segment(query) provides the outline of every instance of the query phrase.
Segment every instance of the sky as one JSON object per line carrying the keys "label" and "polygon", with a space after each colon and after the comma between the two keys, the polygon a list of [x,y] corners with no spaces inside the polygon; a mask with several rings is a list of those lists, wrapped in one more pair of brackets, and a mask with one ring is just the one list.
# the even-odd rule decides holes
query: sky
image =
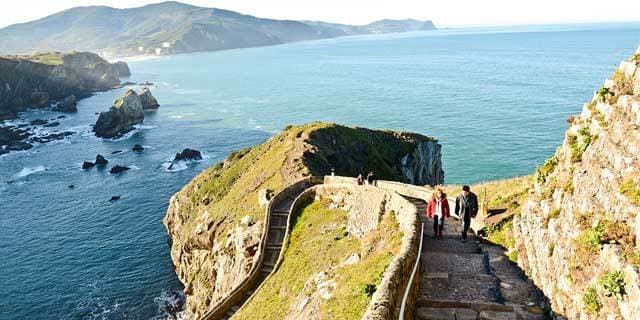
{"label": "sky", "polygon": [[[640,21],[640,0],[436,0],[396,0],[390,1],[370,0],[185,0],[183,2],[201,6],[227,9],[266,18],[305,20],[316,20],[352,24],[364,24],[384,18],[397,19],[412,18],[422,20],[432,20],[439,27],[495,26],[508,25],[633,21]],[[0,10],[0,27],[33,20],[76,6],[103,5],[119,8],[136,7],[151,3],[163,2],[156,0],[2,0],[2,10]]]}

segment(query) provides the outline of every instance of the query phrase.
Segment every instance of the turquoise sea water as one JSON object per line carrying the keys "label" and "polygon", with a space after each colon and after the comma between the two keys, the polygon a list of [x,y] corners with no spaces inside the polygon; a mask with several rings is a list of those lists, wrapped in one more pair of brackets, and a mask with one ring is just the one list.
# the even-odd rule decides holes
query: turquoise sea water
{"label": "turquoise sea water", "polygon": [[[475,182],[531,173],[561,142],[568,115],[577,113],[622,59],[632,54],[640,43],[640,24],[459,29],[403,34],[353,37],[229,51],[174,56],[129,63],[134,74],[130,81],[156,83],[151,89],[162,105],[158,111],[146,113],[145,125],[126,137],[115,141],[98,139],[89,132],[97,112],[105,110],[125,89],[99,94],[79,103],[80,112],[64,120],[58,130],[73,130],[79,133],[64,141],[37,146],[30,151],[0,156],[0,262],[0,319],[149,319],[162,316],[160,310],[171,293],[181,288],[173,272],[165,230],[161,222],[171,195],[203,169],[226,156],[229,152],[264,141],[287,124],[321,120],[377,128],[410,130],[437,137],[442,141],[446,183]],[[135,169],[116,177],[96,169],[81,171],[80,164],[100,153],[113,164],[131,165]],[[174,154],[187,146],[204,151],[205,160],[169,172],[165,167]],[[60,114],[48,111],[25,112],[22,119],[53,118]],[[135,143],[148,147],[141,155],[128,151],[112,155],[113,150],[129,150]],[[107,202],[114,194],[123,196],[121,201]]]}

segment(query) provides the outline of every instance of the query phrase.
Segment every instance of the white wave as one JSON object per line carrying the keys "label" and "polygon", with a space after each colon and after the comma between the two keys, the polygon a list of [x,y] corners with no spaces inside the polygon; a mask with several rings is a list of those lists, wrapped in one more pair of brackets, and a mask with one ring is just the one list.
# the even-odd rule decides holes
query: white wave
{"label": "white wave", "polygon": [[186,313],[183,309],[185,300],[184,295],[181,291],[177,290],[163,290],[158,297],[154,298],[154,302],[157,304],[158,310],[158,315],[151,319],[155,320],[166,319],[186,320]]}
{"label": "white wave", "polygon": [[44,166],[39,166],[31,168],[27,167],[23,168],[20,172],[16,174],[16,177],[20,178],[25,177],[32,174],[39,172],[45,171],[48,169]]}
{"label": "white wave", "polygon": [[196,115],[196,113],[190,112],[191,113],[187,113],[179,115],[170,116],[170,118],[177,119],[182,119],[182,118],[191,116]]}
{"label": "white wave", "polygon": [[161,164],[163,171],[168,172],[176,172],[186,170],[188,167],[187,162],[182,161],[179,161],[175,162],[165,162]]}

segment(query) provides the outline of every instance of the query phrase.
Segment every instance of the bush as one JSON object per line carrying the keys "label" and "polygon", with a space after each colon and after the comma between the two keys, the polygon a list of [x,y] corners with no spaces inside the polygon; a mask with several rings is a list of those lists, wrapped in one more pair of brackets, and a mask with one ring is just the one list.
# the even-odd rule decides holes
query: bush
{"label": "bush", "polygon": [[[582,160],[582,156],[584,152],[589,146],[598,136],[591,135],[589,127],[582,127],[578,132],[578,136],[568,136],[568,143],[571,150],[571,158],[572,162],[578,162]],[[580,139],[577,139],[579,135]]]}
{"label": "bush", "polygon": [[597,100],[601,102],[609,102],[613,97],[614,99],[614,93],[609,90],[609,88],[602,87],[597,91],[596,96],[597,94]]}
{"label": "bush", "polygon": [[627,77],[622,71],[618,70],[616,70],[612,77],[612,79],[616,84],[615,90],[616,88],[617,90],[619,95],[633,95],[633,85],[632,80]]}
{"label": "bush", "polygon": [[630,228],[625,222],[621,221],[616,221],[606,220],[601,223],[603,232],[602,235],[602,243],[609,243],[613,242],[618,244],[625,243],[633,243],[633,236]]}
{"label": "bush", "polygon": [[375,284],[370,284],[371,283],[364,285],[364,287],[362,289],[363,294],[369,298],[370,299],[375,292],[376,292],[377,288]]}
{"label": "bush", "polygon": [[554,219],[558,218],[561,212],[561,209],[558,208],[553,210],[549,213],[549,217],[550,219]]}
{"label": "bush", "polygon": [[536,173],[536,178],[539,183],[543,183],[545,182],[548,175],[554,171],[558,163],[558,159],[555,155],[554,156],[546,160],[545,161],[542,166],[537,169]]}
{"label": "bush", "polygon": [[587,288],[586,288],[583,295],[582,300],[585,306],[589,313],[594,314],[598,313],[602,307],[602,305],[597,294],[597,290],[593,287],[589,287]]}
{"label": "bush", "polygon": [[601,279],[602,286],[605,292],[606,296],[610,297],[614,296],[620,301],[626,293],[625,288],[625,282],[624,277],[621,271],[616,271],[614,272],[610,272],[604,275]]}
{"label": "bush", "polygon": [[634,181],[632,178],[629,178],[624,181],[620,187],[620,193],[627,197],[628,198],[630,202],[637,206],[640,206],[640,190],[638,186]]}

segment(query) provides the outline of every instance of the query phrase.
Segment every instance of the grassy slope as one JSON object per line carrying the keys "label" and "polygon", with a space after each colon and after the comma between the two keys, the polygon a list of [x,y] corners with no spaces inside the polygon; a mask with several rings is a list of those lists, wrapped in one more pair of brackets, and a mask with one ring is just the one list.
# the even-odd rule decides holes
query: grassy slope
{"label": "grassy slope", "polygon": [[[285,257],[279,270],[265,284],[251,302],[234,319],[283,319],[288,313],[290,307],[300,293],[304,291],[305,283],[316,273],[330,270],[331,278],[336,280],[337,286],[330,299],[321,301],[320,319],[354,319],[362,316],[370,300],[370,294],[366,290],[368,285],[378,285],[387,266],[393,257],[399,250],[401,243],[401,233],[393,215],[387,214],[378,228],[361,240],[344,234],[347,217],[346,212],[339,210],[330,210],[324,203],[314,202],[302,210],[296,222],[291,235],[291,243],[285,250]],[[359,263],[335,268],[352,253],[360,253],[375,243],[382,243],[381,247],[363,258]]]}
{"label": "grassy slope", "polygon": [[[304,125],[288,127],[280,134],[261,145],[232,154],[225,162],[207,169],[186,186],[184,190],[189,190],[190,203],[184,204],[192,214],[192,218],[206,210],[215,221],[225,220],[216,231],[217,235],[225,235],[228,228],[248,214],[256,221],[262,220],[264,213],[257,203],[258,191],[265,188],[277,191],[305,176],[330,174],[331,167],[336,167],[336,173],[352,176],[374,170],[378,177],[393,180],[400,179],[390,165],[413,148],[412,142],[418,139],[429,139],[420,135],[393,133],[346,127],[334,124],[318,122]],[[351,151],[355,143],[362,145],[363,153]],[[365,160],[363,165],[360,161],[360,155]],[[187,225],[195,220],[191,219]]]}

